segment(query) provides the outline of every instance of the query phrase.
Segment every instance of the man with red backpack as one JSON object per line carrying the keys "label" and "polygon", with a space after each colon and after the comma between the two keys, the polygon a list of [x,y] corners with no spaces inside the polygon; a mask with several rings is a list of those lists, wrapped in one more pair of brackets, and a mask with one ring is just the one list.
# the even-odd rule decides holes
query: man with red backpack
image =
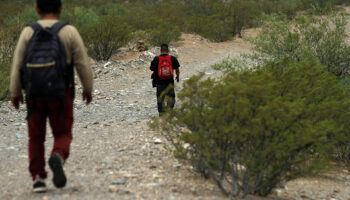
{"label": "man with red backpack", "polygon": [[93,75],[89,62],[89,58],[81,37],[75,27],[63,23],[58,20],[62,10],[62,4],[61,0],[36,0],[36,9],[41,18],[38,22],[32,24],[24,28],[17,44],[11,69],[11,77],[10,90],[12,103],[17,110],[19,108],[19,104],[23,102],[22,89],[26,94],[25,98],[28,111],[27,119],[29,140],[28,144],[29,156],[29,168],[33,181],[33,192],[47,192],[45,180],[47,177],[47,173],[45,169],[45,146],[46,124],[48,120],[51,127],[54,139],[54,145],[48,162],[53,174],[53,182],[56,187],[61,188],[66,185],[66,177],[63,169],[63,165],[69,156],[72,138],[73,116],[74,86],[74,67],[77,72],[83,86],[83,99],[88,104],[92,101]]}
{"label": "man with red backpack", "polygon": [[[152,76],[153,80],[153,86],[157,88],[157,99],[158,111],[160,115],[165,111],[164,106],[168,107],[173,108],[175,104],[174,76],[174,69],[176,72],[176,81],[179,82],[180,71],[179,69],[180,65],[176,57],[169,55],[169,48],[167,44],[161,44],[161,54],[155,57],[151,63],[150,70],[154,72]],[[169,101],[167,105],[165,105],[165,101],[169,97]]]}

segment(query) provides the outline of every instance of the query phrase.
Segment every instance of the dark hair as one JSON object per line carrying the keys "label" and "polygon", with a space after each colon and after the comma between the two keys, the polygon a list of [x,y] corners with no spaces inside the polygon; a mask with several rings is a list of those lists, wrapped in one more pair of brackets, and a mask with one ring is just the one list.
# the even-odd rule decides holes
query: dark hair
{"label": "dark hair", "polygon": [[62,4],[61,0],[36,0],[37,6],[40,11],[44,14],[48,14],[51,13],[56,14],[58,13],[60,8],[62,5]]}
{"label": "dark hair", "polygon": [[169,51],[169,48],[167,44],[162,44],[161,47],[161,52]]}

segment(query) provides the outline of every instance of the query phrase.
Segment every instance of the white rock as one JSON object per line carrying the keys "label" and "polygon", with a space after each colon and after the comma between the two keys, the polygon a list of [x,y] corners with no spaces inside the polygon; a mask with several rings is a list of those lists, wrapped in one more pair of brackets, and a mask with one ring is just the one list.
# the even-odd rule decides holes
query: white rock
{"label": "white rock", "polygon": [[105,64],[104,63],[104,68],[105,68],[112,64],[110,61],[108,62]]}
{"label": "white rock", "polygon": [[162,144],[162,140],[158,138],[157,137],[154,141],[155,144]]}
{"label": "white rock", "polygon": [[188,149],[190,146],[191,145],[187,143],[186,142],[183,146],[184,149]]}

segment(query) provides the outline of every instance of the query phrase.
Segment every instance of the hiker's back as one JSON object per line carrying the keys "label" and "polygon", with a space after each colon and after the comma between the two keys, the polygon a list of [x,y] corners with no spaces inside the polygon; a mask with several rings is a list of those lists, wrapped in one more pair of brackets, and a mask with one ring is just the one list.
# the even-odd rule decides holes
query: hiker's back
{"label": "hiker's back", "polygon": [[34,100],[51,100],[62,99],[68,90],[69,85],[73,85],[73,67],[67,64],[66,54],[65,49],[58,35],[58,33],[66,24],[62,22],[57,22],[51,27],[43,27],[36,22],[29,26],[34,30],[34,34],[28,43],[25,51],[21,67],[21,80],[22,86],[26,93],[27,100],[33,99]]}
{"label": "hiker's back", "polygon": [[[66,25],[58,32],[58,36],[64,48],[66,56],[66,64],[71,65],[74,60],[74,67],[78,73],[80,79],[84,87],[88,91],[92,91],[92,72],[89,63],[89,59],[86,52],[86,49],[79,33],[75,27],[70,25]],[[17,80],[18,76],[16,67],[19,71],[19,66],[21,66],[24,59],[25,50],[26,50],[29,43],[34,34],[34,30],[29,25],[23,29],[16,49],[15,56],[13,60],[13,72],[11,76],[12,81],[10,86],[11,96],[18,96],[21,92],[21,87],[23,87],[19,80]],[[57,20],[39,20],[37,23],[41,25],[44,28],[50,28],[59,21]],[[73,84],[68,86],[73,87]]]}

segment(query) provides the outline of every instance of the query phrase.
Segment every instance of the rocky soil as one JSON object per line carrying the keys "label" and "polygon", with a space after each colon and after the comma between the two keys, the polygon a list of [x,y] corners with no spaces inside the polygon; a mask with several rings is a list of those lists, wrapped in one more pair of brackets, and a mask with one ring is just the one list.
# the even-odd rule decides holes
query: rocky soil
{"label": "rocky soil", "polygon": [[[75,114],[74,137],[71,149],[71,155],[65,166],[69,181],[67,187],[62,190],[55,189],[50,181],[48,181],[49,193],[43,194],[31,194],[32,183],[28,173],[27,138],[25,118],[26,111],[23,105],[19,111],[15,111],[8,102],[3,103],[0,108],[0,199],[41,199],[45,200],[56,199],[163,199],[167,200],[186,199],[208,199],[212,200],[229,199],[220,193],[215,184],[201,176],[187,163],[177,159],[165,149],[166,142],[159,133],[149,130],[147,124],[151,117],[157,116],[155,90],[152,86],[150,77],[149,64],[154,55],[159,53],[157,48],[143,53],[135,53],[125,52],[108,62],[92,64],[95,74],[95,81],[94,102],[89,106],[85,106],[80,97],[81,91],[81,86],[77,85],[77,97],[75,101]],[[181,88],[181,83],[198,72],[204,72],[209,76],[220,76],[219,72],[213,70],[209,67],[227,57],[236,56],[243,52],[249,52],[251,47],[240,39],[222,43],[211,43],[200,37],[192,35],[184,34],[182,41],[173,44],[172,53],[178,56],[181,65],[181,82],[175,87],[178,92]],[[350,199],[350,172],[345,168],[338,168],[332,172],[316,177],[301,178],[287,183],[275,190],[271,196],[265,199],[306,199],[345,200]],[[48,130],[46,146],[48,156],[52,146],[52,134]],[[261,199],[257,197],[249,197],[246,199]],[[48,180],[52,179],[50,172]]]}

